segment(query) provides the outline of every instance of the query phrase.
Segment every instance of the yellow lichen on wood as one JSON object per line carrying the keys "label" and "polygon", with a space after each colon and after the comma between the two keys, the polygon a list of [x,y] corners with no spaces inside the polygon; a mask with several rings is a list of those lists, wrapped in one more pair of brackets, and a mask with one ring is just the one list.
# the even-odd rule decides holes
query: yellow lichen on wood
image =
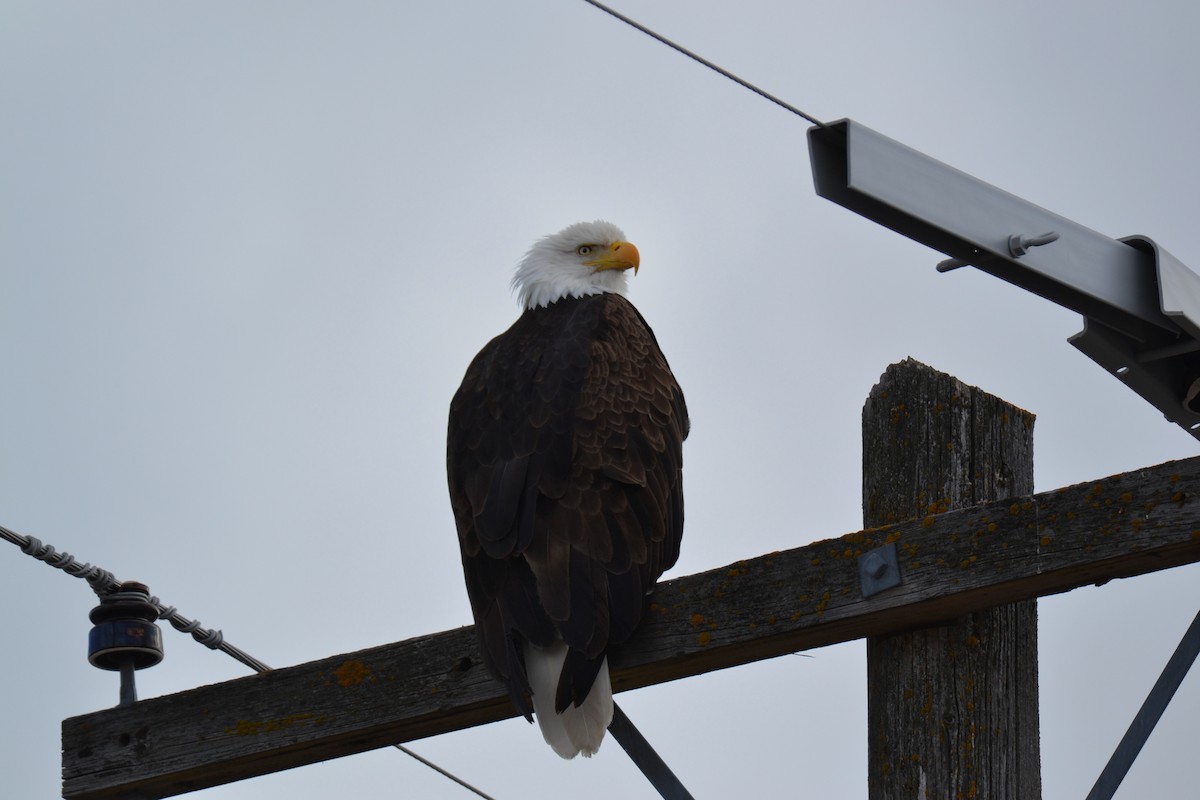
{"label": "yellow lichen on wood", "polygon": [[260,721],[252,720],[239,720],[232,728],[226,728],[225,732],[232,735],[243,736],[256,735],[281,731],[312,720],[321,721],[310,713],[300,713],[277,719]]}
{"label": "yellow lichen on wood", "polygon": [[343,688],[348,688],[359,684],[368,679],[373,679],[373,675],[370,669],[362,662],[358,660],[347,660],[334,671],[334,677],[337,684]]}
{"label": "yellow lichen on wood", "polygon": [[818,615],[823,614],[831,599],[831,593],[827,590],[822,597],[821,601],[817,605],[814,612]]}

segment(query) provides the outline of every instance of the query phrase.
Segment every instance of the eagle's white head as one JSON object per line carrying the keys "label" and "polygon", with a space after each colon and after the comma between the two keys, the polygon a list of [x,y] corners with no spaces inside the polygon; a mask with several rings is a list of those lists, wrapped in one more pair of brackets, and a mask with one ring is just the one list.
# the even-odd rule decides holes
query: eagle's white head
{"label": "eagle's white head", "polygon": [[626,270],[633,268],[636,274],[639,264],[639,253],[634,245],[625,240],[623,232],[612,223],[599,220],[573,224],[559,232],[545,237],[534,244],[517,267],[512,283],[524,308],[543,307],[565,297],[577,297],[607,292],[624,293],[626,288]]}

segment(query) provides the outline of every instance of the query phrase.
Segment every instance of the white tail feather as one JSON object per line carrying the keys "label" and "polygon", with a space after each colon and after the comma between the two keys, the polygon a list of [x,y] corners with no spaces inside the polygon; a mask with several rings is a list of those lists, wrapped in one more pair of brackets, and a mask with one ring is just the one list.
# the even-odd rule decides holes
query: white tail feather
{"label": "white tail feather", "polygon": [[555,711],[555,696],[560,675],[567,653],[567,645],[560,641],[545,649],[527,644],[525,649],[526,669],[530,684],[535,714],[545,741],[563,758],[570,759],[581,753],[586,757],[594,755],[598,750],[613,715],[613,703],[607,658],[603,662],[590,692],[580,707],[571,706],[561,713]]}

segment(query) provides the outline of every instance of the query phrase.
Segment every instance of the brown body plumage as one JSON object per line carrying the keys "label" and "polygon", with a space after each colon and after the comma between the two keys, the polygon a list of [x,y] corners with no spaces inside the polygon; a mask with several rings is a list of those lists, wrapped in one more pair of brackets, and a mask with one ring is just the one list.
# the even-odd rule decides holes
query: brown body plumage
{"label": "brown body plumage", "polygon": [[467,586],[487,667],[506,685],[516,707],[530,719],[530,686],[525,663],[526,643],[544,649],[561,640],[568,649],[555,692],[554,709],[559,712],[581,703],[588,694],[610,648],[628,639],[642,616],[646,593],[678,556],[683,525],[682,444],[690,428],[683,395],[651,331],[637,310],[620,294],[606,292],[562,299],[527,309],[508,331],[492,340],[472,362],[451,404],[448,446],[448,476]]}

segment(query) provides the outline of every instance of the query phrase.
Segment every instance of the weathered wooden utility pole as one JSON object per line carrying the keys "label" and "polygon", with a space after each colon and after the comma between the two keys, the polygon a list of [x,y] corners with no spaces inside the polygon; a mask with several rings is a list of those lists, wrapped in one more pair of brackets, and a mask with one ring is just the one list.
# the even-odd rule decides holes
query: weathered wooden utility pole
{"label": "weathered wooden utility pole", "polygon": [[[869,800],[913,800],[917,798],[1039,798],[1040,784],[1036,600],[1027,600],[969,613],[935,626],[868,637]],[[863,411],[863,498],[865,527],[888,525],[907,519],[921,519],[984,502],[1026,497],[1033,492],[1032,414],[910,359],[889,367],[869,396]],[[987,541],[979,541],[983,553],[943,567],[946,578],[955,583],[954,574],[994,568],[999,552],[987,553]],[[899,543],[905,561],[922,559]],[[987,527],[969,535],[987,540]],[[997,551],[1006,546],[997,537],[991,544]],[[946,537],[957,538],[963,531],[946,530]]]}

